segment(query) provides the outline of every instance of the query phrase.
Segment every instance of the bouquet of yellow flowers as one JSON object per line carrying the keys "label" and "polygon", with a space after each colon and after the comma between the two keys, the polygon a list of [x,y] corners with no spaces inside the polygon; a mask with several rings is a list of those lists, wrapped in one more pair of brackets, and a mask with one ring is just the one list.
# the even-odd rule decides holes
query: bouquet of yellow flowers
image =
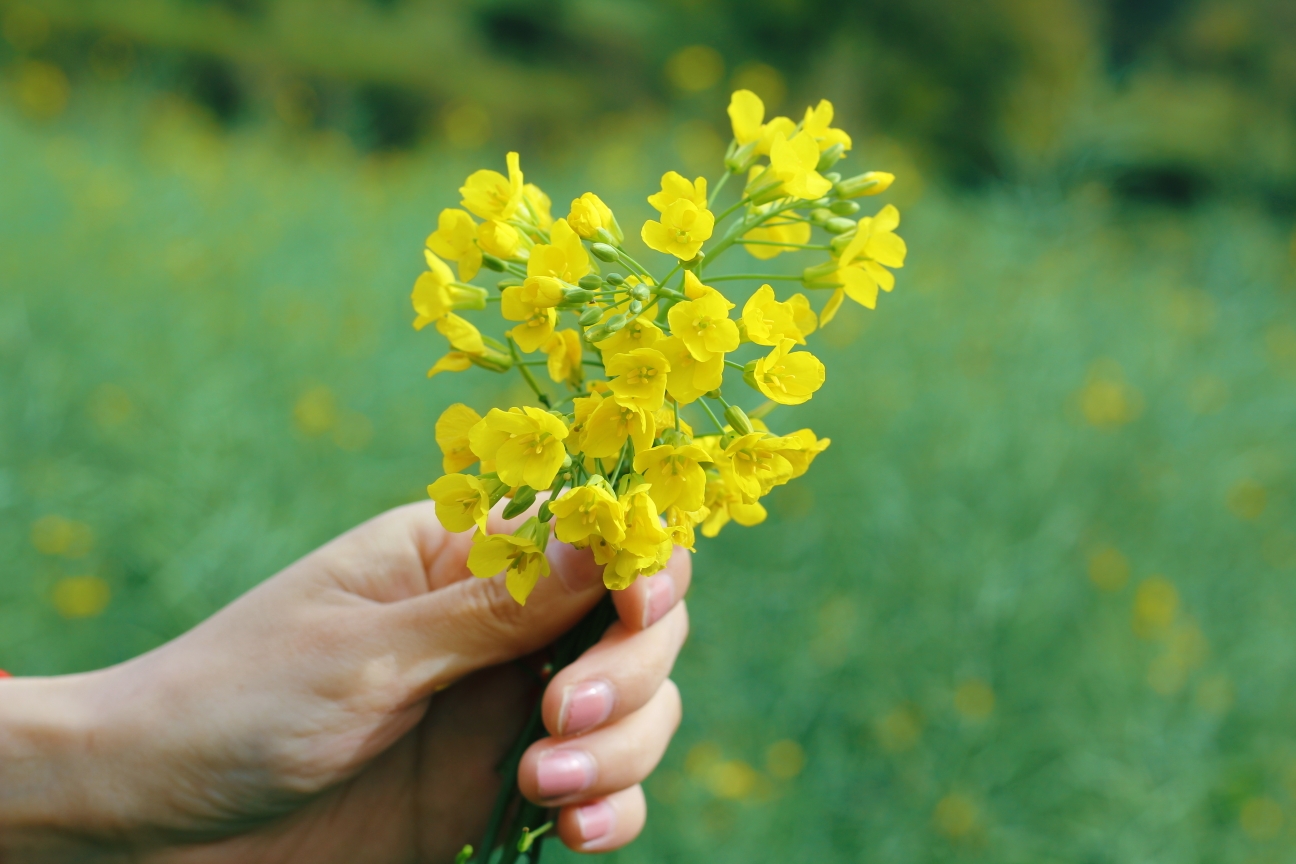
{"label": "bouquet of yellow flowers", "polygon": [[[859,198],[885,192],[894,176],[875,170],[845,179],[831,170],[853,146],[849,135],[833,126],[833,105],[824,99],[798,122],[782,116],[766,120],[764,103],[751,91],[738,90],[727,108],[734,132],[718,183],[668,172],[647,202],[660,214],[639,232],[646,247],[667,257],[656,274],[623,248],[624,233],[611,209],[592,191],[574,199],[566,218],[553,219],[549,196],[524,180],[517,152],[507,154],[507,174],[477,170],[460,187],[462,209],[444,209],[424,251],[429,269],[418,277],[412,295],[416,330],[432,324],[451,346],[427,375],[481,368],[500,374],[517,369],[539,403],[480,414],[462,403],[449,406],[435,425],[446,474],[427,488],[448,531],[476,531],[467,566],[479,578],[506,572],[507,589],[520,604],[550,569],[544,552],[551,532],[562,542],[591,549],[609,589],[622,589],[663,567],[677,544],[693,550],[696,530],[713,537],[730,521],[749,527],[765,520],[761,497],[804,473],[829,443],[806,428],[779,436],[764,421],[776,406],[806,403],[825,384],[825,366],[804,347],[809,336],[830,323],[846,298],[874,309],[880,291],[890,291],[907,254],[894,205],[858,219]],[[825,257],[797,274],[705,274],[734,245],[760,260],[805,250]],[[524,823],[538,813],[519,813],[513,830],[502,825],[503,800],[481,853],[508,862],[540,853]],[[487,533],[487,513],[506,496],[505,517],[519,516],[541,500],[538,512],[510,534]],[[495,306],[508,326],[494,337],[460,313]],[[602,635],[595,622],[574,632],[555,654],[574,656]],[[721,191],[735,175],[747,179],[738,200],[714,213]],[[796,281],[805,291],[780,300],[770,281]],[[748,284],[741,310],[719,283]],[[471,283],[486,270],[499,275],[494,291]]]}

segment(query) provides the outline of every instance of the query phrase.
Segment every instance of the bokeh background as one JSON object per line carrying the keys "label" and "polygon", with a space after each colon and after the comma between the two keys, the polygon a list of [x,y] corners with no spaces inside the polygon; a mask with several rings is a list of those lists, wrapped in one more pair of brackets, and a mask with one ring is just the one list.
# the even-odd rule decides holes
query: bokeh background
{"label": "bokeh background", "polygon": [[648,790],[653,818],[644,837],[614,862],[1278,862],[1296,852],[1296,12],[1289,0],[854,0],[23,0],[4,0],[0,17],[0,665],[22,675],[70,672],[120,661],[176,635],[322,541],[384,508],[418,498],[440,469],[431,426],[450,400],[484,409],[519,393],[485,371],[424,379],[440,340],[411,330],[408,298],[423,239],[465,175],[514,149],[557,206],[592,188],[637,227],[661,170],[718,175],[728,90],[746,85],[786,114],[826,95],[857,146],[845,168],[893,170],[900,178],[883,200],[901,207],[911,260],[875,313],[849,305],[820,342],[830,384],[794,420],[836,440],[805,479],[776,491],[765,526],[729,529],[697,554],[693,638],[678,668],[687,721]]}

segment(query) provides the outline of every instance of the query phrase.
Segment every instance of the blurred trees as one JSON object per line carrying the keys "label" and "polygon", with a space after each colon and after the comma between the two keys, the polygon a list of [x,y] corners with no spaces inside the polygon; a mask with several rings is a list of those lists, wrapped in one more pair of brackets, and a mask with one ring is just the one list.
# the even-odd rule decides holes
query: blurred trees
{"label": "blurred trees", "polygon": [[686,145],[711,146],[728,131],[707,125],[732,85],[750,86],[787,113],[820,92],[831,96],[852,129],[900,142],[928,169],[964,185],[996,180],[1092,185],[1129,197],[1185,205],[1212,193],[1242,191],[1283,212],[1296,210],[1296,8],[1283,0],[996,0],[973,4],[944,0],[830,2],[826,0],[131,0],[9,0],[3,6],[6,41],[0,60],[14,66],[26,58],[52,63],[68,73],[126,77],[143,86],[182,93],[227,125],[267,119],[303,128],[340,130],[366,150],[401,149],[434,140],[463,150],[506,143],[561,156],[579,139],[616,139],[665,122],[682,127]]}

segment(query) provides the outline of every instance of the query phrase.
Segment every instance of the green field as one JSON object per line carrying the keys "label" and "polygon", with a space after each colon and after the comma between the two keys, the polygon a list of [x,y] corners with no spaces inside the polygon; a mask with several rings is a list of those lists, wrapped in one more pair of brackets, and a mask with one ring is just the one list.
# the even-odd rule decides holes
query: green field
{"label": "green field", "polygon": [[[695,631],[676,674],[686,701],[686,723],[649,790],[652,819],[643,839],[609,860],[625,862],[1214,862],[1287,860],[1296,847],[1296,397],[1296,271],[1291,226],[1239,203],[1177,210],[1118,207],[1098,184],[1068,194],[1009,190],[957,195],[907,175],[895,187],[911,261],[875,313],[849,306],[820,342],[829,382],[806,408],[772,415],[775,429],[810,427],[835,441],[803,481],[775,491],[769,522],[700,545],[691,605]],[[418,498],[440,469],[431,426],[444,405],[461,399],[481,410],[518,395],[514,382],[477,370],[428,382],[422,373],[443,350],[435,334],[412,331],[408,297],[423,238],[473,162],[431,148],[385,158],[358,155],[337,138],[262,131],[217,132],[180,102],[111,103],[43,125],[0,109],[0,665],[22,675],[68,672],[120,661],[172,637],[327,538],[386,507]],[[529,164],[523,163],[561,205],[607,175],[607,158]],[[634,156],[645,190],[670,162],[666,141],[647,138]],[[647,210],[634,187],[607,196],[631,227]]]}

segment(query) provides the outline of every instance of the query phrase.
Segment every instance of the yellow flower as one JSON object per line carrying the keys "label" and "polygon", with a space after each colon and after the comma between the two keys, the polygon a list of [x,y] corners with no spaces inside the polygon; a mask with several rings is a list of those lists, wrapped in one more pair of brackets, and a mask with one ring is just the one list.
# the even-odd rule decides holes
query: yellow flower
{"label": "yellow flower", "polygon": [[723,378],[724,364],[723,354],[716,353],[707,361],[697,361],[681,337],[673,336],[656,343],[654,347],[666,357],[670,367],[667,379],[667,390],[671,397],[681,404],[693,403],[704,394],[721,386]]}
{"label": "yellow flower", "polygon": [[634,464],[635,471],[641,474],[650,486],[650,495],[660,513],[671,507],[678,507],[685,511],[695,511],[703,507],[706,482],[705,472],[700,463],[710,462],[710,455],[700,447],[693,445],[675,446],[664,444],[636,454]]}
{"label": "yellow flower", "polygon": [[907,252],[906,244],[894,231],[900,225],[899,211],[892,205],[887,205],[873,217],[860,219],[856,233],[842,252],[835,276],[835,282],[843,287],[839,291],[869,309],[875,309],[879,290],[892,291],[896,278],[886,267],[898,268],[903,267]]}
{"label": "yellow flower", "polygon": [[610,386],[620,404],[636,407],[651,412],[660,408],[664,400],[669,364],[661,353],[651,348],[640,348],[612,357],[606,364],[606,373],[611,378]]}
{"label": "yellow flower", "polygon": [[563,298],[563,283],[557,279],[549,276],[528,276],[521,286],[509,286],[503,291],[501,299],[501,316],[507,320],[516,321],[526,321],[533,317],[539,309],[551,311]]}
{"label": "yellow flower", "polygon": [[793,471],[792,465],[783,453],[781,443],[764,432],[758,431],[737,437],[724,449],[723,456],[717,460],[717,466],[729,489],[741,495],[745,502],[753,502],[770,491],[773,487],[787,482]]}
{"label": "yellow flower", "polygon": [[641,348],[652,347],[663,335],[661,330],[652,321],[648,315],[644,314],[627,323],[625,327],[608,338],[594,344],[602,354],[605,363],[615,356]]}
{"label": "yellow flower", "polygon": [[537,244],[531,251],[527,268],[528,277],[551,277],[573,285],[582,277],[591,272],[589,256],[579,236],[565,219],[558,219],[550,226],[550,244]]}
{"label": "yellow flower", "polygon": [[523,197],[532,215],[534,223],[542,230],[548,230],[553,222],[551,211],[551,198],[534,184],[526,184],[523,188]]}
{"label": "yellow flower", "polygon": [[803,429],[781,438],[770,439],[769,446],[776,448],[781,455],[786,458],[792,467],[792,472],[789,479],[794,479],[804,475],[817,455],[825,450],[832,441],[826,438],[818,439],[811,429]]}
{"label": "yellow flower", "polygon": [[454,349],[472,355],[479,355],[485,353],[485,345],[479,330],[465,319],[452,313],[448,313],[437,319],[435,326],[440,333],[447,338]]}
{"label": "yellow flower", "polygon": [[786,137],[795,134],[795,123],[788,117],[775,117],[768,123],[763,123],[765,110],[763,102],[756,94],[747,90],[738,90],[732,94],[728,112],[732,125],[735,138],[739,145],[745,145],[756,142],[755,153],[759,155],[767,155],[770,151],[770,147],[775,136],[781,133]]}
{"label": "yellow flower", "polygon": [[625,239],[611,209],[594,193],[586,192],[579,198],[573,200],[567,221],[575,232],[584,239],[591,240],[597,239],[597,231],[601,228],[607,230],[614,238],[618,245]]}
{"label": "yellow flower", "polygon": [[680,546],[696,553],[694,527],[704,521],[709,514],[709,510],[705,506],[695,511],[685,511],[677,506],[669,508],[665,511],[666,531],[670,536],[672,544]]}
{"label": "yellow flower", "polygon": [[729,307],[717,292],[710,292],[695,300],[682,301],[671,308],[667,316],[672,334],[682,339],[694,357],[700,361],[710,360],[719,355],[736,350],[741,340],[737,324],[728,317]]}
{"label": "yellow flower", "polygon": [[758,388],[767,398],[784,405],[795,405],[805,403],[821,387],[825,379],[825,369],[822,362],[808,351],[793,352],[794,340],[784,338],[767,356],[755,361],[754,378]]}
{"label": "yellow flower", "polygon": [[625,536],[625,525],[621,504],[608,488],[602,485],[586,485],[572,488],[550,504],[550,510],[557,518],[555,522],[555,534],[560,541],[574,544],[587,542],[593,534],[612,544],[619,544]]}
{"label": "yellow flower", "polygon": [[472,279],[479,270],[482,258],[481,251],[475,242],[477,238],[477,227],[472,218],[466,211],[455,209],[443,209],[438,220],[438,229],[427,238],[426,245],[431,251],[443,258],[458,262],[458,273],[459,279],[466,282]]}
{"label": "yellow flower", "polygon": [[520,233],[514,228],[506,223],[493,220],[488,220],[477,227],[477,241],[481,250],[502,259],[508,260],[518,257],[522,239]]}
{"label": "yellow flower", "polygon": [[695,205],[699,210],[707,209],[707,182],[705,177],[699,177],[692,183],[675,171],[670,171],[663,175],[661,182],[661,191],[648,197],[648,203],[661,213],[665,213],[676,201],[685,200]]}
{"label": "yellow flower", "polygon": [[468,354],[458,351],[451,351],[441,357],[427,373],[427,377],[431,378],[443,372],[458,372],[467,370],[473,364]]}
{"label": "yellow flower", "polygon": [[479,170],[470,175],[459,191],[463,197],[461,203],[468,211],[483,219],[506,221],[515,216],[522,201],[523,193],[523,179],[518,152],[509,152],[506,157],[508,172],[507,178],[493,170]]}
{"label": "yellow flower", "polygon": [[628,490],[621,500],[625,529],[624,538],[616,545],[617,556],[605,566],[604,578],[605,584],[610,590],[621,590],[629,586],[637,577],[660,569],[670,557],[672,550],[671,536],[662,527],[656,507],[649,493],[649,486],[645,483]]}
{"label": "yellow flower", "polygon": [[[805,221],[784,219],[760,226],[743,235],[743,239],[772,243],[807,244],[811,236],[811,224]],[[797,251],[795,246],[762,245],[745,245],[746,250],[753,256],[762,260],[771,259],[786,251]]]}
{"label": "yellow flower", "polygon": [[791,339],[798,344],[805,344],[805,337],[817,328],[817,320],[804,295],[796,294],[786,302],[777,302],[773,288],[767,284],[761,286],[748,300],[743,308],[742,323],[747,339],[759,345],[772,346],[778,345],[783,339]]}
{"label": "yellow flower", "polygon": [[573,400],[574,419],[569,432],[569,436],[566,440],[566,446],[569,453],[576,454],[584,452],[585,432],[588,421],[595,410],[605,397],[600,393],[595,391],[586,397],[578,397]]}
{"label": "yellow flower", "polygon": [[651,220],[645,222],[641,231],[641,237],[648,246],[656,251],[673,255],[682,260],[689,260],[695,257],[703,244],[712,235],[715,220],[712,212],[683,198],[675,201],[662,211],[660,222]]}
{"label": "yellow flower", "polygon": [[816,168],[819,158],[819,149],[814,139],[809,133],[802,131],[789,140],[781,133],[775,136],[770,152],[770,172],[782,182],[782,193],[788,196],[809,200],[820,198],[832,188],[832,183],[817,172]]}
{"label": "yellow flower", "polygon": [[561,420],[548,412],[531,406],[512,408],[507,412],[494,408],[469,431],[470,448],[483,460],[494,460],[496,470],[502,482],[511,487],[526,485],[536,490],[549,488],[566,457],[563,441],[568,436],[568,429]]}
{"label": "yellow flower", "polygon": [[579,333],[571,328],[553,333],[542,347],[547,356],[547,371],[554,382],[568,382],[574,385],[579,384],[582,377],[582,350]]}
{"label": "yellow flower", "polygon": [[468,530],[475,525],[484,533],[490,508],[490,495],[478,477],[456,473],[443,476],[428,487],[428,494],[436,503],[437,518],[445,529],[456,533]]}
{"label": "yellow flower", "polygon": [[705,537],[715,537],[730,520],[747,527],[762,523],[768,514],[761,503],[744,501],[742,496],[728,486],[722,478],[713,476],[708,479],[706,498],[708,514],[702,524],[702,532]]}
{"label": "yellow flower", "polygon": [[592,458],[609,458],[620,454],[627,438],[631,439],[636,452],[651,448],[656,429],[653,414],[648,410],[632,405],[621,404],[617,399],[601,398],[585,422],[582,449],[586,456]]}
{"label": "yellow flower", "polygon": [[811,136],[816,142],[820,151],[824,151],[836,144],[841,144],[844,150],[850,150],[852,146],[851,138],[847,133],[839,129],[831,128],[834,112],[833,105],[825,99],[820,101],[815,108],[807,108],[802,125],[802,131]]}
{"label": "yellow flower", "polygon": [[417,314],[412,326],[419,331],[428,324],[437,321],[455,309],[480,309],[485,307],[486,290],[474,286],[457,284],[448,266],[429,250],[425,250],[425,258],[430,269],[421,274],[417,279],[411,295],[412,305]]}
{"label": "yellow flower", "polygon": [[548,577],[550,570],[549,563],[542,549],[531,538],[504,534],[487,535],[480,532],[474,537],[467,563],[470,572],[480,578],[489,578],[501,572],[506,572],[506,586],[510,594],[518,603],[523,605],[540,577]]}
{"label": "yellow flower", "polygon": [[686,271],[684,281],[684,295],[691,300],[696,300],[707,296],[719,298],[727,310],[735,309],[735,304],[731,302],[720,292],[710,286],[704,285],[692,271]]}
{"label": "yellow flower", "polygon": [[530,317],[510,330],[509,335],[517,344],[521,350],[527,353],[534,352],[546,344],[553,335],[557,320],[557,312],[551,308],[537,308]]}
{"label": "yellow flower", "polygon": [[435,425],[435,439],[443,454],[443,469],[447,474],[461,471],[476,462],[479,457],[472,452],[469,440],[469,432],[482,418],[475,410],[461,403],[454,403],[441,414]]}

